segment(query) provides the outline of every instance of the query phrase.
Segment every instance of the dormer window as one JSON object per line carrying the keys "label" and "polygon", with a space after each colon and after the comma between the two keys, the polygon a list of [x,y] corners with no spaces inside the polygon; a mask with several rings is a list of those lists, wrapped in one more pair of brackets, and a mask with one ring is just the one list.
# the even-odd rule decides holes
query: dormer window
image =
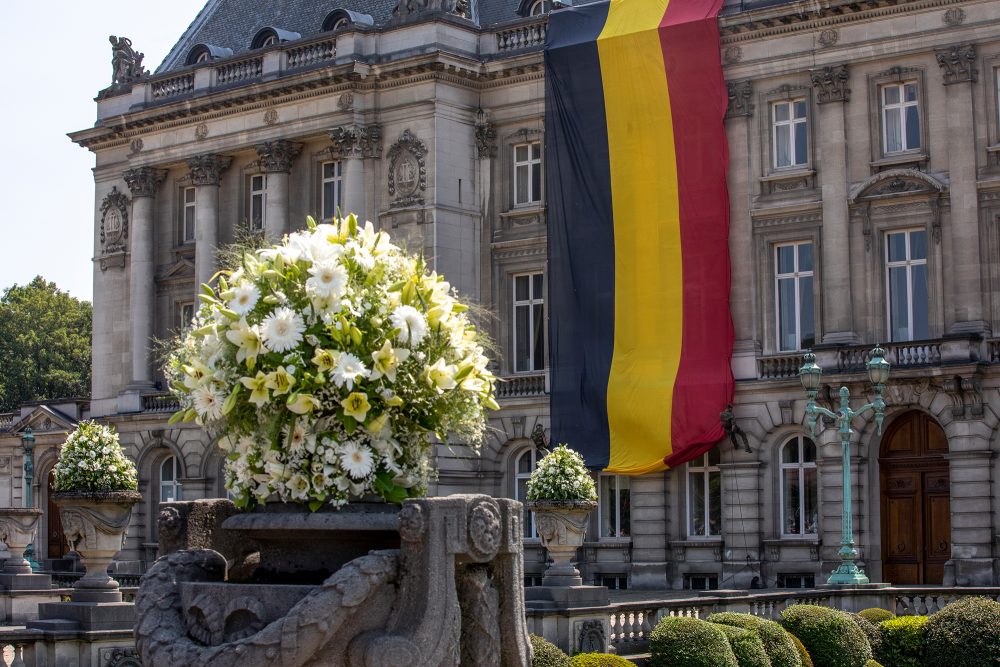
{"label": "dormer window", "polygon": [[551,8],[551,4],[550,0],[536,0],[530,5],[528,15],[531,16],[537,16],[547,14]]}
{"label": "dormer window", "polygon": [[274,45],[278,43],[278,39],[276,35],[269,35],[261,42],[260,48],[266,48]]}
{"label": "dormer window", "polygon": [[261,49],[268,48],[281,43],[300,39],[301,35],[298,33],[284,30],[272,27],[266,27],[257,32],[251,43],[251,49]]}
{"label": "dormer window", "polygon": [[211,59],[211,57],[208,51],[204,51],[196,55],[195,64],[207,62]]}
{"label": "dormer window", "polygon": [[328,14],[324,20],[322,27],[322,32],[333,32],[360,26],[374,26],[374,19],[369,15],[345,9],[336,9]]}
{"label": "dormer window", "polygon": [[196,45],[190,50],[186,59],[186,64],[190,66],[208,62],[219,59],[229,57],[233,55],[232,49],[202,43]]}
{"label": "dormer window", "polygon": [[518,7],[517,14],[526,18],[546,15],[555,7],[571,6],[575,3],[571,0],[521,0]]}

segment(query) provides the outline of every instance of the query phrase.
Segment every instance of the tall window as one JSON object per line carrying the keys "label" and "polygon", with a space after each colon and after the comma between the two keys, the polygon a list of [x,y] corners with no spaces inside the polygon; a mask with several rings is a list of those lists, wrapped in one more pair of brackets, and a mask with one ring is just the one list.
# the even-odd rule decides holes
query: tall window
{"label": "tall window", "polygon": [[513,276],[514,291],[513,300],[513,327],[514,331],[513,342],[514,372],[536,371],[545,369],[544,300],[544,281],[542,273]]}
{"label": "tall window", "polygon": [[[515,500],[525,503],[527,496],[527,483],[536,465],[536,453],[533,447],[526,450],[518,456],[515,462]],[[533,514],[525,507],[523,511],[523,537],[528,538],[538,537],[535,530]]]}
{"label": "tall window", "polygon": [[261,231],[265,228],[266,220],[266,215],[267,179],[266,174],[251,175],[250,182],[250,229],[254,231]]}
{"label": "tall window", "polygon": [[772,103],[772,125],[774,168],[779,169],[801,166],[808,162],[807,106],[805,99]]}
{"label": "tall window", "polygon": [[920,340],[928,338],[929,306],[927,272],[927,247],[925,230],[908,230],[886,234],[886,245],[889,335],[891,341],[901,341]]}
{"label": "tall window", "polygon": [[698,459],[689,463],[687,475],[688,487],[688,533],[690,537],[707,537],[721,535],[722,522],[721,501],[722,490],[721,486],[720,457],[719,449],[715,448]]}
{"label": "tall window", "polygon": [[599,480],[599,513],[600,537],[630,537],[630,483],[628,477],[617,475],[600,475]]}
{"label": "tall window", "polygon": [[195,241],[196,187],[184,187],[182,194],[183,208],[181,226],[182,224],[182,243],[188,243]]}
{"label": "tall window", "polygon": [[513,146],[514,156],[514,190],[515,194],[514,201],[515,205],[523,205],[541,202],[541,143],[536,141]]}
{"label": "tall window", "polygon": [[920,149],[921,141],[918,85],[915,81],[896,84],[885,85],[881,87],[883,142],[885,154]]}
{"label": "tall window", "polygon": [[341,161],[323,162],[322,169],[321,198],[322,219],[328,222],[336,216],[338,209],[342,207],[342,187],[343,183],[342,172],[343,163]]}
{"label": "tall window", "polygon": [[195,314],[195,306],[193,302],[187,302],[177,304],[177,328],[182,329],[190,326]]}
{"label": "tall window", "polygon": [[809,242],[800,242],[775,246],[775,284],[777,319],[778,345],[779,351],[792,351],[811,348],[815,341],[813,283],[813,244]]}
{"label": "tall window", "polygon": [[160,483],[160,502],[171,502],[181,499],[180,468],[176,457],[170,456],[161,463],[159,479]]}
{"label": "tall window", "polygon": [[818,487],[816,461],[816,447],[812,440],[806,437],[798,436],[786,442],[781,449],[781,490],[782,506],[781,511],[782,531],[783,535],[798,536],[816,534],[818,530]]}

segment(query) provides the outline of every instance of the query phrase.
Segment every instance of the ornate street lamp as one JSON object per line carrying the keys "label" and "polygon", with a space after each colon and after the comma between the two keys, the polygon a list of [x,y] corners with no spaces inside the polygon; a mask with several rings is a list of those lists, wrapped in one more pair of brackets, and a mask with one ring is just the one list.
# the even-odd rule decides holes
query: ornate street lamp
{"label": "ornate street lamp", "polygon": [[853,538],[852,513],[852,497],[850,467],[850,452],[851,422],[856,417],[862,416],[870,410],[874,413],[878,434],[881,435],[885,404],[882,397],[884,386],[889,377],[890,365],[884,358],[885,351],[878,344],[871,352],[872,358],[867,364],[868,377],[875,390],[875,400],[854,411],[849,405],[850,393],[846,385],[839,388],[840,406],[836,413],[816,405],[815,399],[821,382],[822,370],[816,363],[816,357],[811,351],[804,355],[804,363],[799,372],[800,380],[808,398],[806,413],[810,432],[814,434],[818,415],[822,415],[836,420],[842,446],[843,488],[842,537],[839,553],[841,562],[828,580],[830,585],[857,585],[870,583],[869,579],[856,563],[858,554]]}
{"label": "ornate street lamp", "polygon": [[[23,433],[21,439],[24,452],[24,506],[29,509],[33,507],[31,492],[33,476],[33,450],[35,446],[35,438],[32,430],[29,426]],[[34,543],[28,545],[23,554],[23,556],[28,562],[33,572],[39,570],[39,565],[34,558]]]}

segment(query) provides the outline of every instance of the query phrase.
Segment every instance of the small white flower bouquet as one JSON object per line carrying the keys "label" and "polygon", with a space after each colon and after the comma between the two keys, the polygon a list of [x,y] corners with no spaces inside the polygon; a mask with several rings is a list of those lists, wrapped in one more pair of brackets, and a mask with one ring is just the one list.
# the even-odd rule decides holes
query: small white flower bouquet
{"label": "small white flower bouquet", "polygon": [[219,278],[218,291],[202,286],[202,305],[190,330],[180,338],[166,365],[171,387],[183,405],[172,421],[195,421],[217,436],[228,457],[226,485],[241,507],[271,499],[307,503],[314,510],[327,503],[338,507],[350,497],[374,493],[393,503],[424,494],[432,472],[430,433],[445,441],[449,434],[467,444],[478,445],[485,431],[485,409],[496,409],[493,378],[477,331],[448,282],[428,270],[422,258],[408,255],[368,222],[361,226],[353,215],[326,225],[308,219],[308,230],[288,235],[282,244],[243,255],[242,267]]}
{"label": "small white flower bouquet", "polygon": [[539,461],[527,484],[527,501],[597,501],[597,494],[594,482],[581,455],[564,444],[561,444]]}
{"label": "small white flower bouquet", "polygon": [[68,437],[60,452],[58,461],[54,468],[53,490],[57,492],[96,492],[133,491],[137,489],[137,477],[135,465],[125,454],[119,442],[118,434],[109,427],[92,421],[83,421]]}

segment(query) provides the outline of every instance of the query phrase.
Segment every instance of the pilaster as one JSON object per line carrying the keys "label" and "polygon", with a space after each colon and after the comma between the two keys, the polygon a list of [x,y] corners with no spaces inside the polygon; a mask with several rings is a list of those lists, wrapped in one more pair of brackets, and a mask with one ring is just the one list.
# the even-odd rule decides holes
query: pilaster
{"label": "pilaster", "polygon": [[266,222],[268,228],[266,232],[269,237],[279,239],[289,231],[288,211],[289,195],[289,175],[292,164],[302,150],[302,144],[285,140],[278,140],[261,144],[255,147],[260,167],[267,175]]}
{"label": "pilaster", "polygon": [[232,157],[214,154],[206,154],[187,160],[191,179],[196,187],[195,232],[196,247],[195,252],[195,294],[199,292],[200,285],[209,283],[217,268],[216,253],[218,242],[219,192],[222,173],[232,164]]}
{"label": "pilaster", "polygon": [[991,462],[994,456],[986,441],[982,441],[983,449],[972,451],[953,451],[957,448],[966,449],[962,443],[949,438],[949,447],[953,450],[946,454],[950,467],[951,559],[945,565],[944,585],[973,586],[995,585],[994,577],[993,534],[992,517],[995,510],[991,481]]}
{"label": "pilaster", "polygon": [[379,159],[382,153],[381,128],[377,125],[346,125],[332,128],[329,133],[331,143],[331,155],[343,161],[344,197],[341,213],[355,212],[362,220],[368,219],[365,200],[367,185],[365,177],[365,160]]}
{"label": "pilaster", "polygon": [[750,588],[754,578],[759,577],[758,584],[763,585],[760,568],[762,541],[761,497],[759,480],[763,463],[759,461],[737,461],[718,465],[722,476],[722,497],[723,533],[725,539],[722,581],[726,581],[724,588]]}

